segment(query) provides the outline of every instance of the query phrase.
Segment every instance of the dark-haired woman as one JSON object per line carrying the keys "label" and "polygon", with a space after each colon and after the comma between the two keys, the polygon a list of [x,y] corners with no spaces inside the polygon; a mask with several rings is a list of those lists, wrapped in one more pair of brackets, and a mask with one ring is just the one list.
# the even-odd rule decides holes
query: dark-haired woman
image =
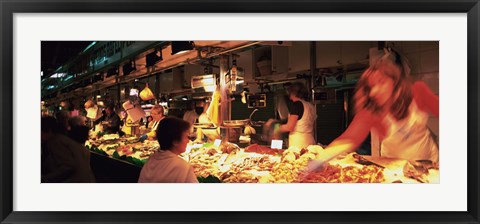
{"label": "dark-haired woman", "polygon": [[294,102],[288,116],[288,120],[287,123],[282,125],[278,124],[274,127],[274,133],[279,134],[277,133],[289,132],[289,147],[295,146],[301,149],[306,147],[310,145],[315,145],[316,143],[314,136],[314,127],[316,116],[314,105],[306,101],[309,94],[305,86],[301,83],[295,83],[288,88],[289,98]]}
{"label": "dark-haired woman", "polygon": [[193,168],[186,161],[178,156],[185,151],[188,143],[189,142],[190,124],[183,120],[173,117],[166,117],[160,121],[156,133],[157,139],[160,145],[160,149],[152,155],[142,168],[138,182],[143,183],[199,183],[193,171]]}

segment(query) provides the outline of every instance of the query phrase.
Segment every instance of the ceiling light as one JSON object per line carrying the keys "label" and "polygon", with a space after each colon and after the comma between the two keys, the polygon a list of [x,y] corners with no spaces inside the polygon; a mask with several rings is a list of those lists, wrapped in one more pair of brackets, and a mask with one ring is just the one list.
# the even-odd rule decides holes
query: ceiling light
{"label": "ceiling light", "polygon": [[193,41],[173,41],[171,46],[172,50],[171,56],[179,53],[183,53],[188,51],[194,49],[195,45]]}

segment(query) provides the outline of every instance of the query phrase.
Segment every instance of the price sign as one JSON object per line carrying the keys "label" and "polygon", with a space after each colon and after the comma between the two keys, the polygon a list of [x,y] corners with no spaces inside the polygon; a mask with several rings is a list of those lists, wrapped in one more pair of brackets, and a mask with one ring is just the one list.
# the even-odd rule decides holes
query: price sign
{"label": "price sign", "polygon": [[271,148],[274,149],[282,149],[283,144],[283,140],[272,140],[271,143]]}

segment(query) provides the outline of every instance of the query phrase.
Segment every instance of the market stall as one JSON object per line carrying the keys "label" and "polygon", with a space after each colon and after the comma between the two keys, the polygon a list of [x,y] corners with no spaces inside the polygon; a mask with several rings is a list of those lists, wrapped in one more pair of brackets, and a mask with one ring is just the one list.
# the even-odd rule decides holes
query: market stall
{"label": "market stall", "polygon": [[[69,78],[57,87],[65,92],[60,94],[44,87],[44,99],[52,103],[74,96],[72,89],[79,90],[88,97],[78,103],[87,113],[91,130],[85,145],[93,154],[96,161],[94,171],[102,170],[102,176],[108,177],[108,170],[115,170],[117,165],[131,171],[125,181],[136,182],[139,171],[153,154],[159,149],[159,143],[150,134],[156,130],[147,121],[153,115],[147,108],[162,106],[156,125],[165,116],[185,117],[184,113],[189,113],[193,131],[186,152],[179,156],[191,165],[200,182],[243,183],[439,183],[438,157],[422,155],[418,157],[398,156],[391,158],[380,157],[379,148],[371,145],[366,153],[353,146],[316,170],[306,170],[310,162],[323,158],[328,150],[323,149],[343,134],[352,122],[354,112],[352,102],[355,87],[359,78],[373,61],[391,49],[377,46],[377,42],[354,43],[360,47],[351,49],[352,58],[343,65],[340,58],[330,60],[330,56],[317,60],[317,53],[323,48],[332,44],[339,48],[330,53],[351,51],[347,43],[308,42],[230,41],[189,41],[187,53],[182,54],[172,51],[178,42],[163,41],[148,43],[123,43],[125,52],[137,45],[140,53],[126,60],[119,51],[117,62],[108,66],[97,67],[98,71],[83,77],[68,74]],[[404,121],[416,127],[410,129],[418,132],[417,136],[428,138],[429,148],[438,151],[434,140],[437,136],[430,138],[429,115],[415,111],[409,118],[399,117],[394,126],[391,120],[369,122],[386,129],[391,127],[398,128],[399,136],[391,137],[397,139],[410,137],[403,134]],[[102,119],[101,108],[106,108],[106,102],[111,102],[112,113],[120,118],[124,126],[115,134],[106,134],[102,131],[112,124]],[[354,134],[362,137],[360,141],[367,142],[365,136],[371,134],[372,144],[378,136],[377,127],[371,127],[366,131]],[[109,43],[101,43],[88,54],[93,55]],[[426,158],[434,160],[409,161],[397,158]],[[413,153],[417,144],[410,144],[409,153]],[[119,64],[123,68],[121,74],[118,69]],[[297,115],[292,123],[291,115]],[[404,146],[397,151],[408,150]],[[390,152],[398,150],[391,146]]]}

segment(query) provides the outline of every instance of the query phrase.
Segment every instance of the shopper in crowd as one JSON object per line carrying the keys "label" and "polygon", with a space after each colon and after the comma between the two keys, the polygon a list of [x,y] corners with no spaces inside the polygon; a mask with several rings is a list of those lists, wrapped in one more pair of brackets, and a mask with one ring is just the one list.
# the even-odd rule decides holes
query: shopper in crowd
{"label": "shopper in crowd", "polygon": [[178,156],[185,151],[189,140],[188,136],[190,127],[189,123],[180,119],[172,117],[166,117],[159,123],[156,136],[161,148],[152,155],[142,168],[138,182],[173,183],[199,183],[194,173],[191,165]]}
{"label": "shopper in crowd", "polygon": [[372,152],[375,151],[373,147],[378,147],[380,156],[410,160],[430,160],[438,163],[439,155],[438,144],[427,125],[429,114],[439,117],[439,98],[427,86],[424,82],[420,81],[413,82],[410,77],[408,63],[397,52],[391,51],[386,54],[362,74],[358,82],[354,96],[355,109],[356,113],[354,118],[345,132],[331,143],[327,148],[323,158],[310,164],[311,169],[319,166],[322,162],[335,157],[340,154],[353,151],[365,140],[370,132],[373,136],[378,136],[378,145],[372,142]]}
{"label": "shopper in crowd", "polygon": [[87,125],[86,118],[86,117],[79,115],[80,116],[75,116],[71,117],[68,119],[68,123],[69,127],[76,126],[83,126],[81,125],[85,126]]}
{"label": "shopper in crowd", "polygon": [[153,123],[153,118],[152,116],[148,116],[147,119],[145,126],[146,127],[144,128],[151,129],[154,122]]}
{"label": "shopper in crowd", "polygon": [[152,107],[151,112],[151,117],[153,118],[150,130],[148,133],[143,135],[139,138],[142,142],[147,139],[151,140],[155,140],[156,138],[156,134],[157,128],[161,120],[165,118],[164,112],[164,108],[163,107],[159,105],[156,105]]}
{"label": "shopper in crowd", "polygon": [[[187,111],[184,113],[183,120],[187,121],[190,125],[193,125],[196,121],[198,117],[198,115],[195,110],[195,102],[193,101],[189,103],[187,107]],[[191,126],[190,132],[193,132],[193,126]]]}
{"label": "shopper in crowd", "polygon": [[105,109],[105,113],[97,122],[97,123],[100,122],[105,124],[104,128],[104,132],[106,132],[108,134],[114,134],[119,133],[120,129],[121,121],[120,117],[115,113],[113,104]]}
{"label": "shopper in crowd", "polygon": [[61,110],[55,113],[55,117],[59,125],[59,130],[58,130],[60,133],[67,134],[68,131],[70,127],[69,126],[68,120],[70,119],[70,112],[66,110]]}
{"label": "shopper in crowd", "polygon": [[84,145],[89,136],[89,129],[90,129],[86,124],[86,118],[82,116],[75,116],[70,118],[68,122],[70,127],[68,132],[68,136],[75,141],[83,145]]}
{"label": "shopper in crowd", "polygon": [[66,136],[60,132],[61,128],[54,117],[42,117],[41,120],[41,164],[41,181],[44,183],[65,183],[63,182],[79,183],[94,182],[94,177],[90,166],[89,153],[82,145]]}
{"label": "shopper in crowd", "polygon": [[[289,98],[294,102],[288,116],[288,120],[286,124],[275,123],[273,132],[275,137],[279,138],[279,133],[289,132],[289,147],[294,146],[299,148],[303,148],[312,145],[316,144],[314,136],[314,127],[316,116],[314,105],[307,101],[309,97],[309,93],[304,84],[299,82],[293,84],[288,88]],[[267,122],[267,127],[269,124],[271,121]]]}

